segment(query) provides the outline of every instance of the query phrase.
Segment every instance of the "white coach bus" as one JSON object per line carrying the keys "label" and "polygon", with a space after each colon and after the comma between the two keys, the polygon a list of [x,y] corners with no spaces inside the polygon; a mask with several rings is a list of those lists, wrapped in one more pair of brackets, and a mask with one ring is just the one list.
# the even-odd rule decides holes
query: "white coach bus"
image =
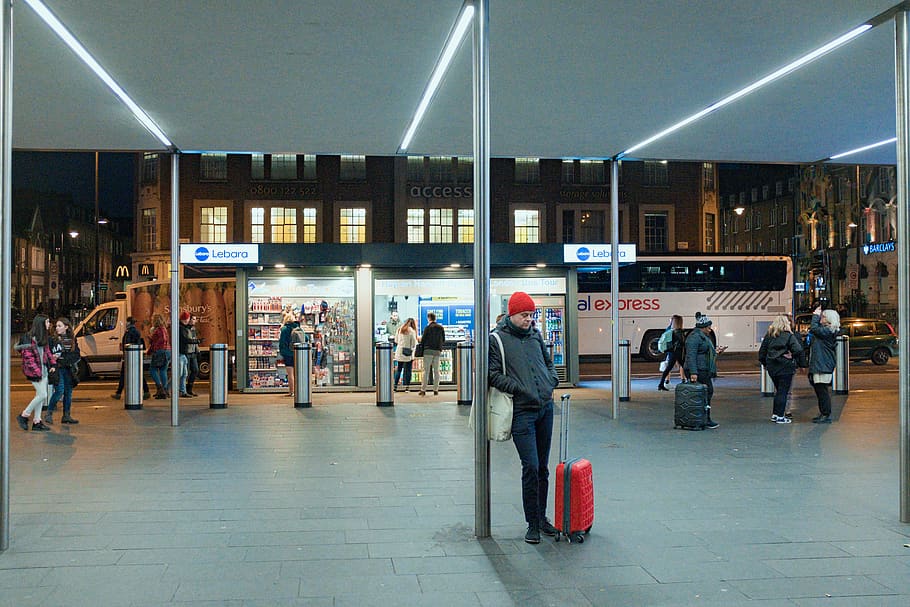
{"label": "white coach bus", "polygon": [[[785,256],[689,255],[639,256],[636,262],[620,267],[620,338],[630,340],[632,354],[638,354],[650,361],[663,358],[656,345],[672,314],[682,315],[686,330],[694,326],[696,311],[710,316],[718,344],[728,346],[728,352],[757,352],[769,324],[778,313],[792,314],[793,275],[791,258]],[[579,267],[578,272],[578,334],[579,356],[591,358],[610,354],[612,302],[610,295],[610,267]]]}

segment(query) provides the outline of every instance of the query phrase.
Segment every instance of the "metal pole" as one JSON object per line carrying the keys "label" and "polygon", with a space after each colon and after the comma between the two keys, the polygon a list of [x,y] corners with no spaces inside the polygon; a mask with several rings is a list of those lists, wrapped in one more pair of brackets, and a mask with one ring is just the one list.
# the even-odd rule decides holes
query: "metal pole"
{"label": "metal pole", "polygon": [[10,0],[4,0],[2,10],[2,73],[0,80],[0,119],[2,123],[2,146],[0,150],[0,237],[2,243],[0,250],[0,553],[9,549],[10,535],[10,515],[9,478],[10,470],[9,449],[11,354],[10,294],[11,288],[11,226],[12,216],[11,207],[12,102],[12,81],[13,77],[12,54],[13,49],[12,8]]}
{"label": "metal pole", "polygon": [[[898,309],[901,315],[900,322],[902,332],[909,326],[907,312],[910,301],[908,286],[910,279],[910,233],[907,209],[910,186],[910,110],[910,57],[908,49],[910,30],[910,19],[906,10],[901,10],[895,16],[895,70],[897,141],[897,224],[896,228],[898,263]],[[910,339],[899,339],[899,376],[900,440],[900,520],[905,523],[910,523]]]}
{"label": "metal pole", "polygon": [[474,439],[475,471],[475,537],[488,538],[491,534],[490,453],[487,426],[487,399],[490,304],[490,193],[489,170],[490,157],[489,138],[490,133],[489,110],[489,0],[473,0],[475,8],[473,31],[473,119],[474,196],[475,230],[474,256],[475,338],[476,347],[474,404],[477,408]]}
{"label": "metal pole", "polygon": [[619,346],[620,333],[619,314],[619,256],[618,252],[619,242],[619,160],[615,157],[611,162],[611,178],[610,182],[611,194],[611,300],[612,304],[611,313],[611,373],[612,395],[612,416],[614,420],[618,420],[620,397],[617,382],[617,367],[620,355]]}
{"label": "metal pole", "polygon": [[94,233],[95,237],[94,258],[94,274],[93,305],[97,306],[100,302],[100,245],[99,240],[100,236],[99,217],[100,219],[99,206],[99,152],[95,151],[94,178]]}
{"label": "metal pole", "polygon": [[[376,406],[381,407],[394,406],[393,381],[393,368],[392,355],[393,347],[391,343],[384,342],[376,343],[375,352],[375,374]],[[425,373],[429,370],[424,369]]]}
{"label": "metal pole", "polygon": [[170,276],[171,314],[170,332],[171,342],[171,424],[174,428],[179,425],[179,383],[180,375],[179,352],[179,316],[180,310],[179,267],[179,153],[175,148],[171,153],[171,234],[170,243],[171,253]]}
{"label": "metal pole", "polygon": [[474,350],[473,343],[469,341],[458,342],[456,348],[455,365],[457,388],[457,404],[462,405],[471,406],[473,401],[473,356]]}

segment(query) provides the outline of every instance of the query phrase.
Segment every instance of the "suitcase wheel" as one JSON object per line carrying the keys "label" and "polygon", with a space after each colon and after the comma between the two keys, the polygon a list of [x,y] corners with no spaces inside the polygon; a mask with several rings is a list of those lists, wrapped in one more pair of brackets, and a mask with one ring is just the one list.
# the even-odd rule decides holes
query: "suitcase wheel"
{"label": "suitcase wheel", "polygon": [[570,543],[572,542],[583,543],[584,541],[584,536],[581,531],[576,533],[567,535],[567,538]]}

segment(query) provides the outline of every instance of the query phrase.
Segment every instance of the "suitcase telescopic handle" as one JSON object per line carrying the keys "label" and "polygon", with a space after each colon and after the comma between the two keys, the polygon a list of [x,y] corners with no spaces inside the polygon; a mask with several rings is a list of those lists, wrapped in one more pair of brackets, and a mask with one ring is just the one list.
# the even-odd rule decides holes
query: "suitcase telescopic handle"
{"label": "suitcase telescopic handle", "polygon": [[563,462],[567,461],[568,435],[570,404],[570,394],[566,393],[561,396],[560,446],[559,451],[559,461]]}

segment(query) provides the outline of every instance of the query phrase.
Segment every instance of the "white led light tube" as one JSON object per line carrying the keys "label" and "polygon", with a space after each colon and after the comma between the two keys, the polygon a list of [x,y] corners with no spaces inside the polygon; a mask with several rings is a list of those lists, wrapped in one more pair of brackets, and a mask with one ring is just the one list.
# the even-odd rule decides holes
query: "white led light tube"
{"label": "white led light tube", "polygon": [[829,160],[833,160],[848,156],[893,143],[897,141],[897,137],[892,137],[892,138],[881,141],[834,155],[829,158]]}

